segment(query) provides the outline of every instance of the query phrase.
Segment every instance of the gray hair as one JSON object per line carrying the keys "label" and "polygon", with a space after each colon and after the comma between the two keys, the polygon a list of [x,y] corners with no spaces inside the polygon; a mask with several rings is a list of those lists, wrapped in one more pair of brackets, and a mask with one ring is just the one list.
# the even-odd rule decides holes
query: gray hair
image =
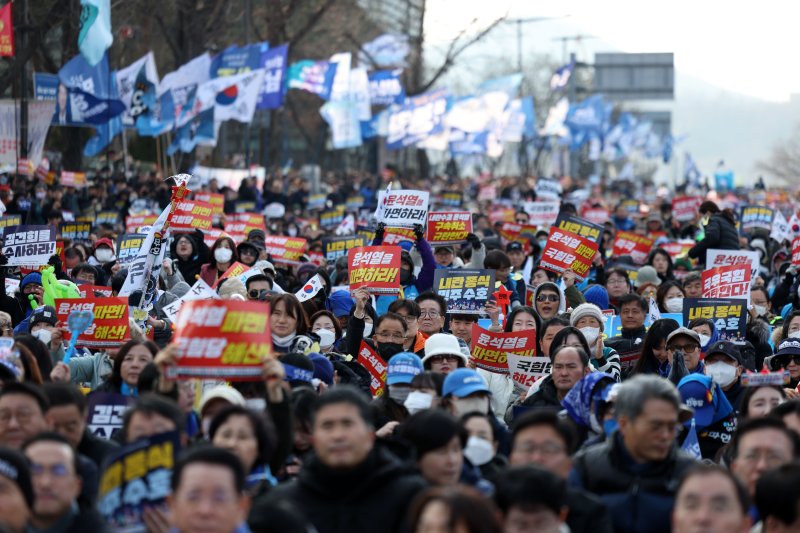
{"label": "gray hair", "polygon": [[630,420],[635,420],[642,412],[646,401],[653,399],[662,400],[671,404],[676,410],[680,410],[681,399],[677,389],[669,380],[653,375],[639,374],[624,382],[619,385],[614,407],[615,417],[625,416]]}

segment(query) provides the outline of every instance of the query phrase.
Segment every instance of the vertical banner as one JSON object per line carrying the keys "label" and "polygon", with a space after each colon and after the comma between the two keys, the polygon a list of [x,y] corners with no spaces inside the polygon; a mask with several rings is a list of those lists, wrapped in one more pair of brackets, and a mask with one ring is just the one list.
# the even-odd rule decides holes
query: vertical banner
{"label": "vertical banner", "polygon": [[272,338],[270,333],[269,306],[259,301],[209,300],[193,300],[185,303],[179,313],[173,340],[178,346],[178,365],[168,370],[168,379],[221,379],[229,381],[260,381],[262,374],[262,359],[271,353]]}
{"label": "vertical banner", "polygon": [[698,318],[709,319],[713,321],[720,336],[718,340],[725,340],[740,344],[745,342],[745,334],[747,319],[747,301],[743,299],[715,298],[710,299],[684,298],[683,321],[685,326],[692,320]]}
{"label": "vertical banner", "polygon": [[357,359],[357,362],[365,368],[366,368],[370,375],[370,391],[374,398],[380,396],[384,393],[386,379],[387,365],[371,347],[362,340]]}
{"label": "vertical banner", "polygon": [[470,270],[466,269],[436,269],[433,288],[441,296],[447,301],[447,314],[481,314],[491,294],[495,288],[495,272],[491,269]]}
{"label": "vertical banner", "polygon": [[366,246],[348,250],[349,278],[349,285],[351,290],[363,287],[373,294],[399,294],[400,282],[399,277],[401,248],[394,246]]}
{"label": "vertical banner", "polygon": [[507,333],[492,332],[474,324],[472,331],[472,348],[471,359],[478,367],[493,373],[505,374],[510,372],[506,354],[511,353],[519,356],[532,357],[536,356],[536,330],[530,330]]}

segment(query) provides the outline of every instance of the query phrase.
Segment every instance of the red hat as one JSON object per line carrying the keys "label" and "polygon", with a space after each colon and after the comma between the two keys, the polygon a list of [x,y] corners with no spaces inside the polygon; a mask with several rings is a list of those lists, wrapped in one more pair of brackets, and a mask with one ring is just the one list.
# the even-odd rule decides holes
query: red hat
{"label": "red hat", "polygon": [[99,246],[103,245],[107,246],[113,250],[114,246],[112,240],[108,238],[101,238],[96,241],[94,247],[95,251]]}

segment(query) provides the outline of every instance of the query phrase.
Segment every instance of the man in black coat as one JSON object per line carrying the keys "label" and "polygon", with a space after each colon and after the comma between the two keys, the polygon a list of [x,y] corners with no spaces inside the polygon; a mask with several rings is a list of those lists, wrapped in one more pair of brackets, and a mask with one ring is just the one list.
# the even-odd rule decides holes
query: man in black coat
{"label": "man in black coat", "polygon": [[640,295],[631,293],[624,295],[618,299],[620,321],[622,326],[620,335],[609,338],[604,341],[605,346],[613,349],[619,354],[623,370],[623,375],[632,367],[641,352],[647,331],[644,326],[645,319],[648,311],[648,304]]}
{"label": "man in black coat", "polygon": [[[735,226],[736,222],[732,211],[728,209],[722,211],[713,201],[707,201],[702,203],[699,210],[701,217],[710,217],[704,229],[704,238],[689,250],[688,254],[689,258],[697,259],[704,264],[706,259],[706,253],[708,249],[740,250],[739,234]],[[707,265],[711,267],[720,265]]]}
{"label": "man in black coat", "polygon": [[268,500],[274,502],[285,500],[294,505],[320,533],[347,532],[396,531],[404,530],[406,513],[411,499],[425,487],[425,482],[390,453],[375,445],[375,434],[370,408],[362,392],[349,386],[340,386],[323,393],[315,403],[312,421],[313,451],[296,480],[271,491]]}

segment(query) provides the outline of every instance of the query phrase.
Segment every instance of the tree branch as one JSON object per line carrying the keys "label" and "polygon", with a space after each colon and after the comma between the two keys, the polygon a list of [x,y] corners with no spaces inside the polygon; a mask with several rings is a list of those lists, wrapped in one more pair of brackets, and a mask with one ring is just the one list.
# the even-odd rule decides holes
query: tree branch
{"label": "tree branch", "polygon": [[287,93],[285,101],[290,112],[291,117],[301,134],[304,138],[308,147],[311,147],[313,143],[311,136],[306,130],[301,123],[299,117],[299,113],[294,102],[294,98],[289,98],[289,95]]}
{"label": "tree branch", "polygon": [[303,39],[317,24],[328,9],[332,7],[336,0],[326,0],[309,18],[304,26],[289,39],[289,47],[290,49]]}

